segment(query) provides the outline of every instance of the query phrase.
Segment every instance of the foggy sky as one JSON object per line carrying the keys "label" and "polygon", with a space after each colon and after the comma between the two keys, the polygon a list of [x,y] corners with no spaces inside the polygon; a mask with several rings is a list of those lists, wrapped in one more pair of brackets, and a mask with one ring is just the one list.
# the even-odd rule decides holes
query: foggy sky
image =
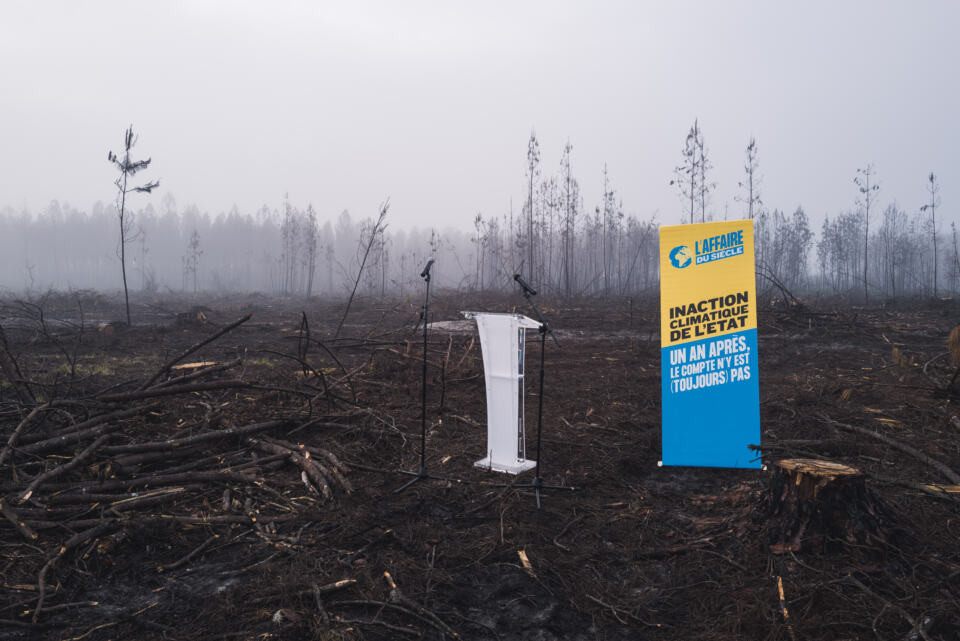
{"label": "foggy sky", "polygon": [[38,2],[2,0],[0,9],[0,204],[39,211],[53,198],[88,210],[95,201],[112,202],[114,171],[106,160],[108,150],[120,151],[124,128],[132,123],[140,137],[136,156],[155,160],[145,178],[162,180],[159,193],[136,196],[136,206],[159,202],[166,192],[213,215],[237,205],[244,213],[280,205],[286,192],[298,207],[311,202],[325,220],[345,209],[364,218],[389,194],[393,226],[469,227],[477,211],[491,217],[523,208],[526,142],[532,128],[540,139],[544,174],[557,171],[562,145],[569,139],[586,211],[600,202],[603,163],[628,212],[645,217],[657,210],[662,223],[680,223],[681,202],[670,184],[688,128],[699,118],[719,185],[710,205],[716,217],[739,217],[744,207],[734,200],[743,172],[743,150],[752,134],[758,141],[764,205],[790,211],[802,204],[814,221],[854,207],[856,169],[872,161],[882,185],[881,205],[894,200],[912,214],[925,202],[926,175],[936,171],[942,185],[941,231],[958,210],[960,88],[958,82],[960,3],[952,2],[489,2]]}

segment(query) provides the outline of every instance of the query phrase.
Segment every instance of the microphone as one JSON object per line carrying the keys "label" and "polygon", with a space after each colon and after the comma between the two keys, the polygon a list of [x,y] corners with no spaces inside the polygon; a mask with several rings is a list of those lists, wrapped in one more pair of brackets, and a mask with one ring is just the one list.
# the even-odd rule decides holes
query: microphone
{"label": "microphone", "polygon": [[520,285],[523,290],[531,295],[535,295],[537,294],[536,290],[535,290],[524,281],[519,273],[515,273],[513,277],[516,282]]}
{"label": "microphone", "polygon": [[430,257],[427,262],[422,272],[421,271],[420,277],[424,278],[428,278],[430,274],[430,270],[435,261],[435,257]]}

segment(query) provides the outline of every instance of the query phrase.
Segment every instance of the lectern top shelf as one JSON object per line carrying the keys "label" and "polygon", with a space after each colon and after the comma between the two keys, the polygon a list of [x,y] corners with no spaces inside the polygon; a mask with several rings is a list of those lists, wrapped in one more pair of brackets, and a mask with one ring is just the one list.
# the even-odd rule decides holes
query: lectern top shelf
{"label": "lectern top shelf", "polygon": [[460,313],[467,319],[475,319],[479,316],[498,317],[510,317],[516,319],[517,323],[517,327],[530,328],[539,328],[541,323],[524,315],[519,313],[464,311]]}

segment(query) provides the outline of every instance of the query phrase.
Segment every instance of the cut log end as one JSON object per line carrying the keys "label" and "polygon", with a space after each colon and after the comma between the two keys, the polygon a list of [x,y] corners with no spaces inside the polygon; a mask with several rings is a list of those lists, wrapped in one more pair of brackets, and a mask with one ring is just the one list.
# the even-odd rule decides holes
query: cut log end
{"label": "cut log end", "polygon": [[770,507],[768,518],[772,549],[776,552],[799,551],[805,548],[825,548],[842,541],[870,544],[884,539],[881,530],[887,512],[877,496],[866,488],[864,475],[856,468],[832,462],[812,459],[786,459],[774,463],[770,489]]}

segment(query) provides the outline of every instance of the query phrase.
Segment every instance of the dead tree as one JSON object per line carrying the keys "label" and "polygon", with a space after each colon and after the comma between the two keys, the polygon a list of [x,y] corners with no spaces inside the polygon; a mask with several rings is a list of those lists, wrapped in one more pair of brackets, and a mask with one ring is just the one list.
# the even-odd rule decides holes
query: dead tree
{"label": "dead tree", "polygon": [[702,136],[697,119],[687,134],[682,152],[683,162],[673,170],[676,178],[669,183],[678,186],[681,198],[689,214],[689,223],[694,224],[697,208],[701,211],[702,223],[705,218],[705,201],[708,190],[705,184],[706,169],[703,165],[705,158],[705,150]]}
{"label": "dead tree", "polygon": [[528,195],[525,207],[525,214],[527,230],[526,237],[527,263],[526,267],[527,273],[532,273],[535,268],[534,259],[534,185],[539,173],[540,153],[538,140],[533,131],[528,142],[527,160],[528,164]]}
{"label": "dead tree", "polygon": [[693,140],[693,127],[686,138],[682,153],[683,163],[673,170],[677,177],[669,183],[677,185],[680,192],[681,201],[685,203],[689,200],[687,208],[690,224],[694,223],[696,189],[696,150]]}
{"label": "dead tree", "polygon": [[929,185],[927,189],[930,195],[930,202],[921,207],[921,212],[925,212],[929,208],[931,217],[930,222],[933,246],[933,296],[937,297],[937,284],[938,269],[937,246],[937,234],[935,212],[940,203],[939,192],[939,185],[933,172],[929,173]]}
{"label": "dead tree", "polygon": [[120,230],[120,254],[127,320],[127,324],[131,325],[127,280],[125,268],[125,245],[134,240],[134,236],[131,232],[133,222],[126,217],[125,205],[126,195],[131,192],[138,192],[149,193],[159,185],[159,181],[153,181],[141,186],[128,186],[128,180],[138,172],[148,167],[153,159],[135,161],[130,158],[130,151],[137,141],[131,125],[126,132],[122,159],[111,151],[108,152],[108,160],[114,164],[120,173],[115,182],[118,192],[117,205]]}
{"label": "dead tree", "polygon": [[183,290],[187,290],[187,286],[192,280],[193,292],[196,296],[199,290],[199,278],[200,256],[204,253],[200,248],[200,240],[198,231],[194,229],[190,237],[187,248],[187,252],[183,257]]}
{"label": "dead tree", "polygon": [[762,202],[759,189],[762,179],[757,173],[758,168],[757,147],[756,141],[752,136],[746,148],[746,157],[744,167],[746,175],[745,182],[738,183],[739,187],[745,190],[745,194],[736,196],[735,200],[745,203],[747,207],[747,217],[753,221],[761,206]]}
{"label": "dead tree", "polygon": [[856,170],[858,174],[854,179],[860,194],[857,199],[857,204],[864,214],[864,244],[863,267],[863,283],[865,298],[865,302],[868,302],[868,254],[870,209],[876,199],[876,193],[880,188],[873,178],[875,172],[872,164],[867,163],[866,168]]}
{"label": "dead tree", "polygon": [[697,164],[699,175],[698,197],[701,216],[701,223],[706,222],[706,207],[709,197],[710,191],[716,187],[716,183],[708,183],[707,178],[707,172],[714,167],[708,159],[703,135],[695,123],[696,135],[694,141],[696,146]]}
{"label": "dead tree", "polygon": [[338,337],[344,323],[348,314],[363,274],[364,267],[371,250],[378,238],[378,235],[383,233],[386,229],[385,220],[389,207],[389,198],[381,205],[378,218],[372,227],[366,243],[366,247],[360,264],[355,282],[342,317],[334,335],[334,340]]}
{"label": "dead tree", "polygon": [[571,158],[572,146],[568,141],[564,148],[561,164],[564,206],[563,234],[564,268],[563,274],[564,286],[564,296],[569,297],[571,293],[571,271],[573,267],[575,240],[575,233],[577,210],[579,202],[579,187],[577,181],[572,175]]}
{"label": "dead tree", "polygon": [[305,259],[306,275],[305,294],[308,299],[312,294],[318,254],[319,251],[317,217],[312,205],[313,204],[309,204],[306,212],[305,245],[306,255]]}

